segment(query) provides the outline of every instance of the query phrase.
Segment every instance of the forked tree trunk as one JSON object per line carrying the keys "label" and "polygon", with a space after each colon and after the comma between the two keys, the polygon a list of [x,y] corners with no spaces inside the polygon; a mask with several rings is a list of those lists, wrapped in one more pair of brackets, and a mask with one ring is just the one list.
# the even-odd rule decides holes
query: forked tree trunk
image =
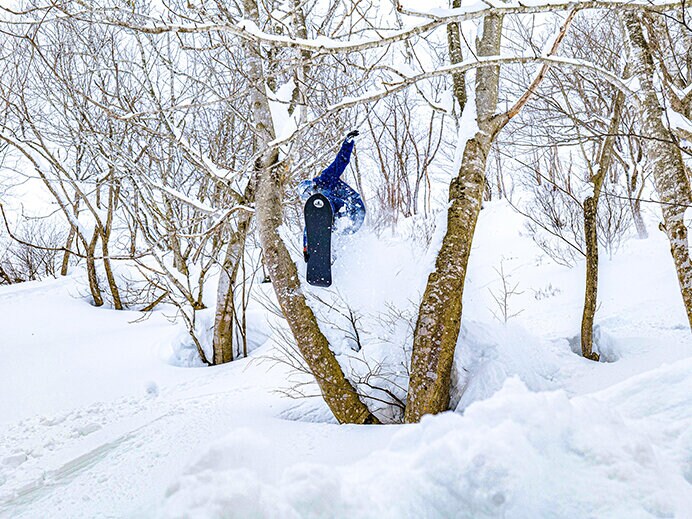
{"label": "forked tree trunk", "polygon": [[[233,233],[227,247],[222,265],[217,292],[217,304],[215,316],[213,347],[213,363],[217,365],[234,360],[234,350],[237,339],[235,332],[236,328],[236,319],[235,286],[240,264],[243,258],[246,240],[253,213],[243,212],[238,218],[237,228]],[[245,194],[246,203],[255,195],[248,189]]]}
{"label": "forked tree trunk", "polygon": [[[475,103],[478,132],[466,142],[458,175],[450,184],[447,230],[437,257],[434,271],[430,274],[420,306],[414,333],[410,380],[405,415],[405,422],[418,422],[424,414],[434,414],[447,410],[449,405],[451,376],[455,349],[460,329],[464,283],[476,224],[481,208],[485,186],[485,172],[488,155],[497,134],[521,110],[547,73],[548,68],[545,64],[525,93],[506,113],[496,114],[498,98],[500,70],[498,66],[482,67],[476,70]],[[484,18],[482,35],[476,44],[478,56],[494,56],[500,53],[503,16],[489,15]],[[554,42],[550,54],[555,53],[576,13],[574,9],[567,17]]]}
{"label": "forked tree trunk", "polygon": [[[116,310],[122,310],[123,306],[116,278],[113,272],[109,252],[109,242],[112,231],[112,226],[116,205],[120,190],[120,185],[118,180],[111,180],[109,189],[108,208],[108,212],[105,226],[101,226],[97,221],[97,227],[100,231],[102,245],[103,263],[107,281],[113,300],[113,305]],[[110,178],[113,179],[112,173]]]}
{"label": "forked tree trunk", "polygon": [[[451,375],[455,349],[460,329],[464,283],[476,224],[481,207],[485,185],[485,171],[487,158],[495,136],[502,126],[494,116],[496,108],[499,84],[499,67],[486,67],[476,70],[475,100],[479,132],[466,142],[461,165],[457,176],[450,184],[446,233],[436,260],[435,269],[430,275],[419,309],[414,335],[411,371],[405,417],[407,423],[418,422],[424,414],[446,411],[449,404]],[[502,25],[502,17],[491,15],[484,18],[483,37],[476,43],[479,56],[499,55]]]}
{"label": "forked tree trunk", "polygon": [[683,300],[689,323],[692,327],[692,263],[690,259],[687,227],[684,220],[685,211],[692,201],[690,186],[680,149],[676,145],[670,130],[663,123],[663,109],[658,99],[654,84],[655,69],[651,50],[645,36],[639,14],[634,11],[623,13],[628,36],[633,73],[637,78],[640,86],[641,114],[644,138],[644,149],[651,164],[655,188],[662,204],[663,226],[669,240]]}
{"label": "forked tree trunk", "polygon": [[[268,145],[274,136],[272,120],[266,93],[264,76],[259,46],[245,42],[245,51],[251,88],[250,97],[253,120],[258,149],[265,150],[255,161],[256,197],[256,216],[260,239],[267,270],[281,308],[303,357],[315,378],[326,403],[340,423],[377,423],[377,420],[362,402],[354,388],[346,378],[326,338],[322,333],[316,319],[303,294],[297,269],[279,233],[279,228],[282,222],[282,198],[284,187],[282,183],[278,161],[278,150]],[[259,14],[256,0],[243,0],[245,16],[259,25]]]}

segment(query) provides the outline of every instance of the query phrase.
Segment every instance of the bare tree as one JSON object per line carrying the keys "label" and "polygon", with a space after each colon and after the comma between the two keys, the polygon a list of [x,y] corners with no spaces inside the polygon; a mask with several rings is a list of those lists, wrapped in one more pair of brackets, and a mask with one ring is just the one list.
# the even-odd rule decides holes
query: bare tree
{"label": "bare tree", "polygon": [[687,228],[684,219],[685,210],[692,202],[692,193],[690,189],[688,173],[679,147],[670,128],[664,124],[664,110],[657,96],[655,85],[655,71],[651,41],[656,40],[656,34],[650,33],[647,41],[641,17],[637,12],[625,12],[623,18],[627,31],[633,74],[639,81],[642,125],[643,134],[645,138],[644,149],[652,165],[652,173],[657,193],[662,205],[663,227],[670,242],[672,255],[676,268],[683,300],[690,324],[692,327],[692,264],[690,258]]}
{"label": "bare tree", "polygon": [[[544,65],[530,86],[508,111],[496,115],[499,94],[500,66],[482,67],[476,71],[475,86],[475,107],[467,103],[464,110],[476,109],[477,131],[465,142],[458,143],[465,148],[457,177],[450,184],[447,229],[437,258],[434,271],[430,274],[419,310],[413,345],[411,377],[405,418],[407,422],[417,422],[425,413],[436,413],[446,410],[449,404],[452,367],[455,349],[460,329],[463,289],[474,232],[485,190],[485,170],[487,157],[498,133],[521,110],[542,80],[549,67]],[[490,14],[483,18],[483,32],[476,44],[476,55],[481,59],[485,56],[499,56],[502,38],[503,16],[499,14]],[[555,38],[550,53],[555,53],[577,11],[571,11]]]}
{"label": "bare tree", "polygon": [[[196,343],[196,312],[205,307],[202,287],[211,270],[222,267],[222,281],[217,293],[217,360],[231,357],[223,344],[235,309],[234,278],[242,269],[247,233],[255,224],[267,270],[292,335],[326,402],[340,422],[373,423],[377,420],[339,363],[306,299],[296,265],[279,231],[291,204],[283,204],[292,181],[315,170],[329,153],[322,132],[336,133],[355,121],[369,120],[376,145],[369,160],[379,161],[385,181],[379,204],[397,214],[415,214],[420,196],[425,200],[430,162],[436,155],[450,157],[443,135],[445,123],[462,108],[462,119],[477,124],[459,133],[456,174],[449,187],[446,231],[419,307],[413,343],[405,421],[418,421],[424,414],[444,411],[449,405],[452,364],[460,327],[464,282],[476,224],[487,187],[485,166],[501,131],[520,113],[555,67],[589,72],[597,82],[610,84],[609,91],[630,93],[621,71],[591,60],[556,55],[577,10],[588,8],[623,12],[635,50],[633,74],[638,77],[648,100],[654,97],[650,51],[636,32],[642,13],[654,18],[680,10],[680,2],[632,3],[628,1],[490,5],[474,10],[459,9],[446,14],[408,11],[398,4],[378,11],[355,2],[334,3],[324,12],[309,9],[310,3],[244,1],[240,4],[176,2],[155,11],[147,2],[105,3],[99,7],[77,0],[35,9],[30,16],[44,15],[29,48],[40,49],[36,35],[62,23],[102,27],[127,37],[122,48],[108,44],[100,48],[124,53],[116,62],[125,75],[101,71],[77,91],[66,87],[66,72],[45,66],[43,72],[75,99],[69,105],[88,138],[88,170],[95,173],[91,189],[86,191],[74,175],[75,161],[56,160],[50,146],[32,148],[46,133],[31,129],[32,146],[26,144],[23,125],[38,118],[7,90],[17,125],[5,124],[2,139],[25,155],[44,176],[83,247],[102,245],[102,258],[111,259],[111,240],[129,234],[129,256],[141,255],[140,266],[179,306]],[[560,13],[562,25],[550,36],[546,54],[542,40],[507,54],[507,20],[538,13]],[[661,106],[645,111],[644,134],[670,144],[646,147],[656,183],[668,195],[681,185],[660,165],[662,156],[678,160],[671,144],[676,133],[661,127]],[[603,162],[586,180],[597,188],[587,204],[589,238],[598,226],[598,200],[614,163],[622,165],[617,139],[590,140],[592,163]],[[663,214],[679,267],[683,262],[680,209]],[[414,130],[413,88],[427,108],[428,134]],[[473,20],[483,26],[475,45],[466,44],[459,24]],[[446,44],[445,67],[431,49],[428,60],[419,59],[413,41],[435,48]],[[504,90],[510,76],[527,69],[529,63],[540,67],[512,91]],[[437,106],[436,94],[447,88],[457,103]],[[600,133],[607,134],[620,125],[612,117]],[[94,227],[93,235],[82,232],[86,220]],[[656,48],[661,57],[670,51],[668,44]],[[403,17],[419,17],[418,23],[407,25]],[[72,136],[71,149],[78,150],[80,141]],[[230,135],[243,135],[237,146]],[[690,203],[686,197],[665,201]],[[68,196],[55,187],[69,186]],[[474,83],[465,73],[475,69]],[[198,80],[203,72],[210,83]]]}

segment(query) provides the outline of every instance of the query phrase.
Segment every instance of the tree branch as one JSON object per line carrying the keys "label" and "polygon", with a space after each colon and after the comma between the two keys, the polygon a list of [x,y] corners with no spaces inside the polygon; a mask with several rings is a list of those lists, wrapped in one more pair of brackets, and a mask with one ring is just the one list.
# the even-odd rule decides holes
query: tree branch
{"label": "tree branch", "polygon": [[[516,116],[521,110],[535,92],[542,81],[550,67],[550,64],[544,63],[538,73],[534,80],[524,93],[514,105],[513,107],[508,110],[504,116],[508,120]],[[547,56],[553,56],[556,52],[564,38],[571,23],[578,11],[574,8],[569,14],[563,25],[562,25]]]}
{"label": "tree branch", "polygon": [[[159,19],[138,15],[137,17],[149,23],[143,24],[131,23],[121,19],[104,17],[100,22],[151,34],[175,33],[188,34],[215,32],[229,33],[247,41],[279,47],[291,48],[314,52],[323,55],[356,52],[374,48],[383,47],[429,32],[452,23],[478,19],[491,14],[499,16],[517,14],[535,14],[573,9],[638,10],[659,13],[680,8],[685,3],[681,0],[670,0],[655,2],[644,0],[590,0],[573,2],[558,1],[537,5],[494,6],[489,3],[476,3],[469,6],[451,10],[441,10],[441,15],[431,15],[432,11],[415,13],[415,15],[433,20],[400,30],[395,31],[388,36],[354,42],[345,42],[325,37],[313,39],[294,38],[262,32],[253,21],[241,20],[235,23],[204,23],[180,24],[162,23]],[[74,0],[85,9],[85,13],[71,12],[64,6],[52,6],[71,18],[78,18],[87,13],[92,14],[97,11],[87,0]],[[113,13],[130,14],[113,9]],[[413,15],[414,11],[405,11],[409,15]]]}

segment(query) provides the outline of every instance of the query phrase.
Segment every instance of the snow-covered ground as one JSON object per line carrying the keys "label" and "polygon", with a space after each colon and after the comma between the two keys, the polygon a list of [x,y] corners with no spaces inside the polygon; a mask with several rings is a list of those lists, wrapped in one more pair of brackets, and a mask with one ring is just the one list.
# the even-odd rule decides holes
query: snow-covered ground
{"label": "snow-covered ground", "polygon": [[[0,518],[91,517],[349,517],[587,518],[692,517],[692,343],[665,237],[650,223],[650,239],[628,241],[613,258],[602,257],[597,320],[600,352],[611,362],[593,363],[573,354],[569,341],[578,334],[583,293],[583,264],[571,269],[555,265],[530,241],[519,218],[503,203],[493,202],[482,210],[464,297],[464,323],[457,354],[457,412],[426,418],[418,425],[342,426],[335,424],[320,399],[293,400],[282,395],[291,377],[287,367],[269,361],[277,349],[271,315],[253,310],[251,326],[257,346],[250,358],[215,368],[176,367],[183,329],[169,320],[165,308],[142,320],[142,314],[92,308],[81,296],[84,290],[79,277],[0,288]],[[372,358],[402,355],[396,340],[405,340],[405,324],[398,327],[376,314],[385,308],[414,309],[430,265],[430,254],[401,234],[376,237],[363,231],[338,251],[334,290],[317,294],[324,299],[339,298],[359,315],[364,328],[363,347]],[[517,294],[509,299],[510,322],[500,324],[492,293],[498,294],[500,264]],[[357,354],[339,329],[325,329],[345,366]]]}

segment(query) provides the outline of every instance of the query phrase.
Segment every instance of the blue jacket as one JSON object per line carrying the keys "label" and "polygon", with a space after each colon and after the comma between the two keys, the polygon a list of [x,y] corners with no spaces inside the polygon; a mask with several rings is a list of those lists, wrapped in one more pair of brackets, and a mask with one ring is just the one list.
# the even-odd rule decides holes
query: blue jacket
{"label": "blue jacket", "polygon": [[349,163],[354,145],[353,139],[347,139],[343,143],[334,161],[318,176],[313,179],[301,182],[298,189],[301,198],[305,200],[316,192],[320,192],[330,200],[334,214],[335,230],[341,233],[350,234],[356,232],[361,226],[365,217],[365,207],[361,197],[353,188],[340,179]]}

